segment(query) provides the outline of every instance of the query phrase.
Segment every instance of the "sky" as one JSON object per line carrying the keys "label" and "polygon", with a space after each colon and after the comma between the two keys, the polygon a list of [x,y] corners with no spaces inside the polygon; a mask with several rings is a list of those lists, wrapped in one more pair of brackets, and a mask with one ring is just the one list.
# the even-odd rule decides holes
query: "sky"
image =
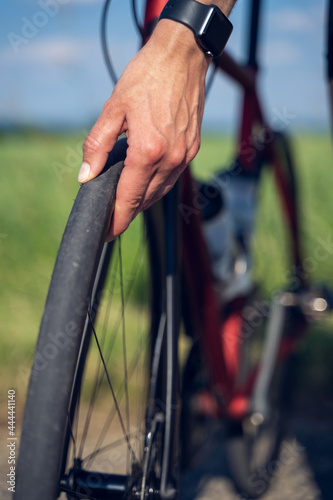
{"label": "sky", "polygon": [[[94,123],[113,87],[103,61],[99,33],[101,12],[103,4],[102,0],[1,0],[0,11],[0,124],[16,124],[46,127],[87,129]],[[268,121],[279,126],[287,126],[292,129],[328,130],[329,123],[324,63],[325,49],[325,34],[326,0],[262,0],[263,8],[260,36],[260,54],[259,59],[262,70],[260,85]],[[112,59],[119,75],[139,47],[139,39],[130,11],[131,0],[112,0],[108,20],[109,43]],[[207,100],[203,126],[207,130],[217,129],[226,130],[232,129],[237,122],[240,92],[222,73],[216,77]],[[248,0],[238,0],[231,17],[235,29],[228,44],[229,52],[240,61],[245,61],[248,8]],[[143,0],[137,0],[139,12],[142,12]]]}

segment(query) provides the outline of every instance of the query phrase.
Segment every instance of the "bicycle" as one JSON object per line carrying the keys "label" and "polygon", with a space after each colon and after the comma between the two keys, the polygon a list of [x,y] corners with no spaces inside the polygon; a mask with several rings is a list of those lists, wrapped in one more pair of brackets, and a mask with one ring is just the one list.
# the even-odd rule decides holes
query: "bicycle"
{"label": "bicycle", "polygon": [[[260,494],[256,484],[256,470],[275,458],[283,435],[292,355],[305,332],[309,317],[329,307],[329,300],[311,292],[302,277],[302,258],[297,211],[297,186],[291,152],[286,137],[272,132],[265,122],[255,86],[259,1],[253,0],[248,68],[242,68],[226,55],[214,63],[232,75],[244,89],[243,115],[240,141],[243,145],[232,168],[223,174],[219,181],[253,178],[256,192],[266,163],[272,167],[290,234],[291,248],[288,265],[300,270],[292,288],[277,295],[266,315],[257,311],[253,289],[226,301],[222,308],[218,299],[206,241],[203,234],[202,214],[195,204],[194,183],[188,168],[176,186],[166,197],[140,216],[117,242],[104,243],[114,204],[116,189],[126,154],[126,140],[120,140],[112,152],[101,175],[81,187],[70,215],[59,251],[46,303],[33,365],[25,413],[18,466],[16,499],[42,500],[55,499],[62,493],[69,498],[106,498],[177,499],[180,468],[186,459],[186,439],[193,417],[190,406],[199,366],[203,367],[204,395],[208,387],[217,417],[227,420],[229,460],[238,490],[253,498]],[[178,359],[178,342],[181,323],[193,344],[181,378]],[[144,33],[146,37],[158,18],[164,2],[147,0]],[[109,398],[107,419],[104,424],[92,423],[93,405],[102,405],[105,398]],[[257,449],[264,433],[270,436],[270,446],[257,463]],[[102,427],[97,442],[88,443],[88,430],[91,425]],[[102,444],[111,424],[115,426],[111,442]],[[180,206],[190,209],[190,219],[179,218]],[[130,246],[126,260],[122,253],[126,237]],[[245,235],[237,234],[240,246],[246,247]],[[81,403],[89,393],[92,398],[84,409]],[[117,374],[121,367],[124,373],[122,382]],[[130,323],[130,343],[125,330]],[[87,416],[80,421],[80,410]],[[139,248],[133,252],[135,242]]]}

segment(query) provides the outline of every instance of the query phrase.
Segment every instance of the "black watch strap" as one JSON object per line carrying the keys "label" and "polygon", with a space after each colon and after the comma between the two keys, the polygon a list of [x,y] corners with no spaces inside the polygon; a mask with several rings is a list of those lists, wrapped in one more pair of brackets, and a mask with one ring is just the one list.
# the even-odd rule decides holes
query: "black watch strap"
{"label": "black watch strap", "polygon": [[229,38],[233,28],[232,24],[216,5],[206,5],[194,0],[169,0],[165,6],[161,14],[159,19],[170,19],[181,23],[189,27],[193,32],[198,43],[205,52],[214,57],[218,57],[222,52]]}

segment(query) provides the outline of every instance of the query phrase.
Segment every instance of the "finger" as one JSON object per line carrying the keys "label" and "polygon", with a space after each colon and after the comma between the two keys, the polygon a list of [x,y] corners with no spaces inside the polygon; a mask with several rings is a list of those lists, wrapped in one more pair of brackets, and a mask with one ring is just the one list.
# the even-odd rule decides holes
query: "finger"
{"label": "finger", "polygon": [[185,166],[181,166],[177,169],[166,175],[162,183],[159,178],[155,177],[150,184],[140,205],[139,210],[145,210],[155,203],[168,193],[172,188],[178,179],[185,168]]}
{"label": "finger", "polygon": [[79,172],[78,179],[79,183],[84,183],[96,177],[103,169],[106,163],[109,153],[114,146],[119,136],[124,131],[125,123],[124,117],[120,114],[111,119],[106,111],[103,111],[101,115],[85,140],[83,146],[83,162]]}
{"label": "finger", "polygon": [[[164,196],[169,192],[185,169],[190,163],[198,152],[200,141],[196,136],[190,147],[181,161],[174,162],[172,169],[160,168],[155,176],[151,180],[139,208],[140,211],[145,210]],[[178,166],[175,166],[176,162]]]}
{"label": "finger", "polygon": [[115,210],[113,216],[109,232],[109,238],[113,238],[125,231],[130,223],[139,212],[142,202],[145,197],[148,187],[156,175],[159,167],[163,162],[165,143],[164,139],[159,135],[156,139],[152,134],[142,136],[142,130],[131,126],[130,120],[128,126],[128,144],[127,154],[124,168],[117,189]]}
{"label": "finger", "polygon": [[116,202],[107,239],[108,241],[118,236],[124,232],[135,217],[139,211],[142,199],[145,195],[148,186],[151,179],[146,176],[144,171],[138,172],[138,170],[125,166],[122,172],[117,189]]}

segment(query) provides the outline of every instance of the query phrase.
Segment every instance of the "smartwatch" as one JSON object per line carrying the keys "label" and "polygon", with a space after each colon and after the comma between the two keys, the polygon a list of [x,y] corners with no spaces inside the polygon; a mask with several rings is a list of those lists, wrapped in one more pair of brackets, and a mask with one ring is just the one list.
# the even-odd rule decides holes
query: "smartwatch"
{"label": "smartwatch", "polygon": [[170,19],[182,23],[191,29],[194,33],[196,41],[206,54],[215,58],[220,56],[231,34],[233,28],[232,24],[219,8],[213,5],[206,5],[194,0],[169,0],[165,6],[161,14],[159,19]]}

